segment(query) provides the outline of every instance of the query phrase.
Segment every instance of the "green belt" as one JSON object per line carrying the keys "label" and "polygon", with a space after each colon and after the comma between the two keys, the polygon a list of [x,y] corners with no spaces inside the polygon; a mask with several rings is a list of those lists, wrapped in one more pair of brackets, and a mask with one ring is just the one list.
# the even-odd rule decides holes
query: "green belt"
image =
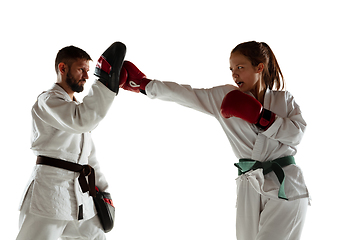
{"label": "green belt", "polygon": [[270,161],[262,162],[250,159],[239,159],[239,163],[235,163],[234,165],[238,168],[238,174],[239,176],[251,170],[255,170],[261,168],[263,169],[263,174],[265,175],[273,171],[276,175],[280,183],[280,188],[278,193],[278,197],[282,199],[288,200],[286,196],[284,187],[285,179],[285,174],[282,168],[289,165],[294,164],[295,164],[295,160],[293,156],[288,156],[280,158]]}

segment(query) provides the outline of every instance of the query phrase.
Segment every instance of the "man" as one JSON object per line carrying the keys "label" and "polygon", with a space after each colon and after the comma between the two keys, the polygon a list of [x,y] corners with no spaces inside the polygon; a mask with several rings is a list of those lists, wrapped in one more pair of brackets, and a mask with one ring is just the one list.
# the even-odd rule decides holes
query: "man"
{"label": "man", "polygon": [[[77,238],[97,240],[105,239],[105,235],[96,213],[93,202],[94,188],[90,183],[90,173],[95,173],[95,184],[102,192],[108,188],[108,184],[99,167],[90,133],[105,116],[119,90],[120,73],[126,50],[125,45],[119,42],[115,42],[107,49],[99,59],[95,71],[95,75],[100,78],[94,82],[87,96],[85,96],[82,103],[78,102],[74,96],[74,92],[82,92],[88,76],[90,56],[83,50],[73,46],[65,47],[59,51],[55,60],[55,66],[57,77],[57,81],[50,90],[40,94],[32,109],[33,126],[31,148],[37,157],[37,162],[23,196],[20,207],[20,230],[16,240],[56,240],[60,237],[67,239]],[[83,164],[83,169],[79,172],[64,169],[62,165],[70,163]],[[54,162],[59,162],[61,166],[55,166]],[[82,176],[85,183],[79,180]],[[84,176],[88,176],[88,181]]]}

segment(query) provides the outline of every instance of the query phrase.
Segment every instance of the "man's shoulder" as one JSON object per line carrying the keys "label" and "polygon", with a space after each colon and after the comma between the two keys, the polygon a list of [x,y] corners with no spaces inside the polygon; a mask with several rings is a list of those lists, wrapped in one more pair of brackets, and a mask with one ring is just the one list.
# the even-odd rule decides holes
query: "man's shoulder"
{"label": "man's shoulder", "polygon": [[46,100],[52,98],[67,99],[68,97],[70,101],[71,100],[68,96],[68,95],[59,85],[55,84],[51,87],[51,88],[47,90],[42,92],[38,97],[38,100]]}

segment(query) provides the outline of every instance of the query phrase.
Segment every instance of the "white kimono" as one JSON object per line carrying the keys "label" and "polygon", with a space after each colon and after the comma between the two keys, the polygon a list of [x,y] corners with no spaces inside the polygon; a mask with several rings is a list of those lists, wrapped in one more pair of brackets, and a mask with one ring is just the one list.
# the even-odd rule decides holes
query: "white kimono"
{"label": "white kimono", "polygon": [[[219,122],[228,138],[237,159],[248,158],[259,161],[267,161],[290,155],[295,155],[297,150],[296,147],[300,143],[306,127],[306,123],[302,117],[301,112],[292,95],[286,91],[274,91],[267,89],[264,100],[264,107],[277,115],[275,122],[265,131],[260,130],[253,124],[251,124],[239,118],[234,117],[227,119],[223,118],[220,113],[220,108],[222,101],[226,94],[233,90],[238,88],[231,85],[220,86],[208,89],[194,89],[187,85],[181,85],[171,82],[164,82],[153,80],[146,87],[147,96],[153,99],[158,99],[175,102],[184,106],[197,110],[215,117]],[[273,171],[264,176],[261,168],[244,174],[247,179],[255,190],[263,196],[273,199],[278,199],[278,193],[280,185],[278,180]],[[289,165],[283,169],[286,175],[285,182],[285,192],[289,201],[309,197],[308,190],[305,183],[301,169],[298,165]],[[301,164],[301,159],[294,159]]]}
{"label": "white kimono", "polygon": [[[41,155],[81,164],[89,164],[95,169],[96,184],[103,192],[108,187],[108,183],[100,170],[90,132],[95,129],[98,124],[105,116],[115,97],[115,93],[111,91],[99,81],[95,81],[90,90],[87,96],[85,96],[82,103],[72,100],[62,87],[56,84],[49,90],[40,94],[32,109],[33,127],[31,143],[31,148],[36,156]],[[83,193],[80,187],[78,180],[79,173],[44,165],[36,165],[21,200],[20,210],[27,192],[31,193],[30,200],[30,213],[48,218],[59,220],[78,220],[79,208],[82,204],[83,212],[83,221],[92,218],[96,213],[93,202],[92,197],[90,197],[89,192]],[[32,160],[36,163],[36,157]],[[32,191],[28,191],[30,186]]]}

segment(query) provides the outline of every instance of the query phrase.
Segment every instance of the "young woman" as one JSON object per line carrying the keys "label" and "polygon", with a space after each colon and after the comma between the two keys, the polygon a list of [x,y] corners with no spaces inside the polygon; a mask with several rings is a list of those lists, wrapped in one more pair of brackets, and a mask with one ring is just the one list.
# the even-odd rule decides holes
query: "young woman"
{"label": "young woman", "polygon": [[180,85],[176,83],[150,80],[131,62],[125,61],[122,70],[122,78],[121,82],[125,82],[121,87],[126,90],[137,92],[141,92],[149,97],[175,102],[184,106],[209,114],[218,120],[227,136],[235,154],[240,161],[234,165],[239,169],[239,176],[237,180],[237,216],[236,229],[238,240],[271,240],[300,239],[309,200],[309,194],[300,168],[295,162],[294,156],[304,133],[306,126],[299,107],[290,93],[284,90],[284,81],[280,68],[272,51],[266,43],[253,41],[240,44],[233,49],[230,56],[230,69],[236,86],[230,85],[220,86],[208,89],[194,89],[187,85]]}

